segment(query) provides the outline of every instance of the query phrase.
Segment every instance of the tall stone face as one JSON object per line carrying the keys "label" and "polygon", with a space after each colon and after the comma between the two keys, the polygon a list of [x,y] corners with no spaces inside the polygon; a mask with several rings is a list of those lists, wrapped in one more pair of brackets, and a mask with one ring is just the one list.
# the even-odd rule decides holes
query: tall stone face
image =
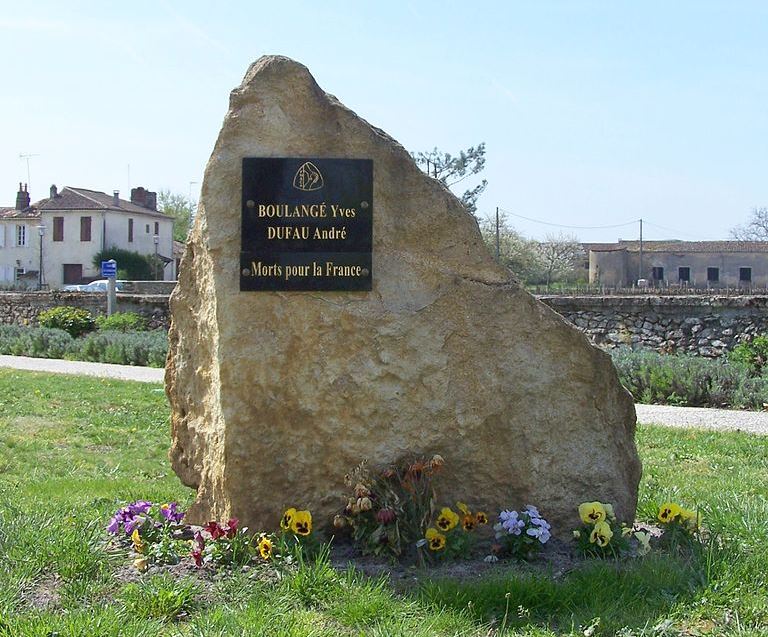
{"label": "tall stone face", "polygon": [[[420,171],[403,147],[322,91],[304,66],[283,57],[263,57],[253,64],[230,100],[230,108],[206,170],[198,214],[182,262],[179,283],[171,299],[172,323],[166,381],[172,412],[171,464],[184,483],[197,489],[197,498],[188,515],[193,522],[238,517],[251,528],[274,528],[286,506],[310,507],[317,524],[327,524],[343,503],[343,475],[365,458],[375,465],[439,453],[447,460],[438,491],[446,505],[461,500],[488,511],[534,503],[562,535],[577,522],[576,505],[587,500],[612,502],[619,517],[633,518],[641,469],[634,442],[635,413],[631,397],[621,386],[611,360],[557,314],[525,292],[507,270],[497,265],[483,245],[475,220],[446,188]],[[371,292],[240,292],[242,159],[248,157],[299,157],[373,159],[373,283]]]}

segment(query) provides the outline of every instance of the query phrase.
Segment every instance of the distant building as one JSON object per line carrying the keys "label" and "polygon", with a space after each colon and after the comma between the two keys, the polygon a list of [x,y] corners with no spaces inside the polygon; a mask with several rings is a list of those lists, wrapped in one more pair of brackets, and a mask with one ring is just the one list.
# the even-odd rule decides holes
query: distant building
{"label": "distant building", "polygon": [[0,284],[16,284],[35,288],[39,280],[41,247],[43,283],[51,289],[67,284],[85,283],[100,277],[99,267],[93,264],[93,258],[104,249],[115,247],[148,255],[157,255],[163,266],[158,278],[173,281],[176,277],[176,262],[173,255],[173,218],[156,210],[156,194],[140,187],[132,189],[130,201],[120,200],[118,190],[113,195],[81,188],[65,187],[59,192],[55,185],[51,186],[49,198],[31,204],[27,187],[20,184],[14,208],[0,208]]}
{"label": "distant building", "polygon": [[768,242],[754,241],[642,241],[642,270],[640,260],[640,241],[620,241],[616,243],[594,243],[582,244],[589,257],[589,280],[591,284],[609,287],[627,287],[636,285],[639,279],[645,279],[650,287],[681,287],[714,288],[729,287],[768,288]]}

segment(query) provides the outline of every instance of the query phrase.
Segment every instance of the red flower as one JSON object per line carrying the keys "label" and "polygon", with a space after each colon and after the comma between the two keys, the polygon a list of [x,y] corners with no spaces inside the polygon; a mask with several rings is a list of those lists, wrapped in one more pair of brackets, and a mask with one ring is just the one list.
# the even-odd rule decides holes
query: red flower
{"label": "red flower", "polygon": [[393,522],[396,518],[396,514],[394,510],[390,508],[383,508],[377,512],[376,517],[377,522],[381,524],[389,524]]}
{"label": "red flower", "polygon": [[210,535],[212,540],[217,540],[217,539],[226,535],[225,529],[221,527],[216,521],[211,521],[202,529]]}
{"label": "red flower", "polygon": [[224,530],[225,534],[228,539],[232,539],[236,535],[239,522],[238,518],[231,518],[227,523],[223,530]]}

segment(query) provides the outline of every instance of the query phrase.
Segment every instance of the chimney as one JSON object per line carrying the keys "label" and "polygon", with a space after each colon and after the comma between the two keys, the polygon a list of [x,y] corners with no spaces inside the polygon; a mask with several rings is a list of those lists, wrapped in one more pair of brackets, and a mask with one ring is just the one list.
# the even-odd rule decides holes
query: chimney
{"label": "chimney", "polygon": [[119,192],[118,190],[114,190],[113,193],[113,206],[118,207],[120,207]]}
{"label": "chimney", "polygon": [[136,205],[143,207],[150,210],[156,210],[157,200],[157,196],[156,192],[149,191],[142,187],[138,187],[131,190],[131,202]]}
{"label": "chimney", "polygon": [[57,187],[54,183],[50,188],[50,199],[54,199],[54,198],[58,197]]}
{"label": "chimney", "polygon": [[19,183],[19,189],[17,193],[16,203],[15,208],[17,210],[24,210],[30,206],[30,196],[27,190],[27,184],[24,184],[22,189],[22,183]]}

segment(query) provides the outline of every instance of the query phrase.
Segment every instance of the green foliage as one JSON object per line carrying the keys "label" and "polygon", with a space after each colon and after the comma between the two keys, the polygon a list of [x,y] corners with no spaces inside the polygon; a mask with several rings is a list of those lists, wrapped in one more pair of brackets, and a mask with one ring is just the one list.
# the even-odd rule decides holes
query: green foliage
{"label": "green foliage", "polygon": [[418,542],[423,538],[428,527],[433,509],[434,494],[433,480],[443,463],[441,456],[435,456],[430,460],[417,460],[413,462],[388,467],[382,471],[370,471],[365,460],[345,477],[345,484],[351,489],[342,515],[337,515],[334,523],[338,528],[350,527],[352,534],[352,539],[363,554],[386,555],[395,558],[424,559],[424,549],[420,548],[413,554]]}
{"label": "green foliage", "polygon": [[93,258],[93,266],[100,267],[101,262],[112,259],[116,261],[122,277],[123,273],[126,279],[133,280],[155,280],[156,263],[153,255],[144,255],[137,252],[118,248],[113,246],[97,253]]}
{"label": "green foliage", "polygon": [[44,311],[39,314],[38,319],[40,326],[47,328],[51,328],[63,330],[75,338],[93,329],[95,324],[94,318],[90,312],[84,309],[67,306],[59,306]]}
{"label": "green foliage", "polygon": [[0,326],[0,354],[4,354],[42,358],[65,358],[76,360],[164,368],[168,348],[167,335],[164,330],[140,332],[103,331],[90,333],[75,339],[63,330],[48,328],[35,328],[15,326]]}
{"label": "green foliage", "polygon": [[148,619],[157,619],[170,622],[176,620],[183,614],[189,613],[195,607],[195,598],[199,591],[199,585],[190,579],[178,579],[167,576],[154,576],[140,583],[127,585],[122,591],[121,600],[128,614]]}
{"label": "green foliage", "polygon": [[196,212],[196,204],[190,199],[181,194],[175,194],[170,192],[170,190],[161,190],[158,195],[158,202],[159,208],[162,213],[170,216],[174,218],[173,231],[173,236],[174,240],[182,242],[186,240],[191,224]]}
{"label": "green foliage", "polygon": [[720,359],[709,359],[686,354],[666,355],[646,350],[634,351],[627,348],[617,348],[611,354],[622,383],[638,402],[649,404],[671,404],[675,405],[761,409],[764,403],[768,403],[768,378],[752,376],[748,367]]}
{"label": "green foliage", "polygon": [[[450,188],[456,184],[484,170],[485,162],[485,143],[481,143],[474,147],[470,147],[466,151],[461,150],[457,157],[434,148],[433,151],[412,153],[414,160],[425,172]],[[480,183],[466,190],[460,197],[462,203],[473,215],[477,209],[477,200],[487,186],[487,182],[484,178]]]}
{"label": "green foliage", "polygon": [[737,345],[732,351],[729,356],[729,360],[737,364],[746,366],[754,376],[761,376],[768,361],[768,335],[763,334],[755,337],[750,341]]}
{"label": "green foliage", "polygon": [[141,366],[158,367],[164,367],[168,348],[167,334],[163,329],[146,332],[128,332],[106,331],[91,333],[78,341],[77,360]]}
{"label": "green foliage", "polygon": [[147,330],[147,320],[139,314],[128,312],[117,312],[109,316],[100,316],[96,318],[96,325],[99,330],[106,331],[135,332]]}

